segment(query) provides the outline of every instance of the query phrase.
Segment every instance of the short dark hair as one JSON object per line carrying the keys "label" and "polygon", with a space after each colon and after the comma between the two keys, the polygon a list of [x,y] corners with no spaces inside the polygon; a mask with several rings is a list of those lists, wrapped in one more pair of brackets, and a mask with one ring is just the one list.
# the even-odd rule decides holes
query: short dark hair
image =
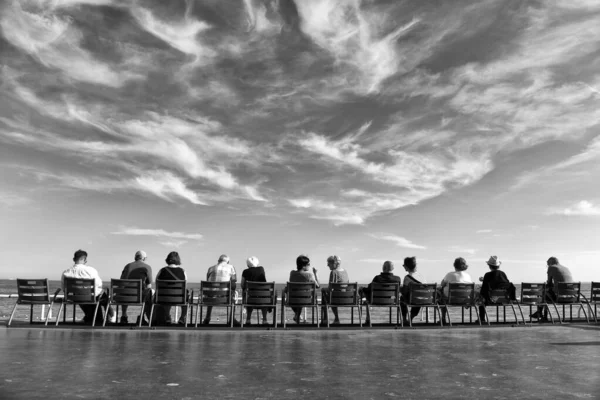
{"label": "short dark hair", "polygon": [[169,253],[165,261],[169,265],[173,264],[174,265],[181,265],[181,260],[179,254],[176,252],[174,251]]}
{"label": "short dark hair", "polygon": [[457,258],[456,258],[454,262],[454,268],[458,271],[463,271],[468,269],[468,267],[467,263],[465,259],[461,257]]}
{"label": "short dark hair", "polygon": [[76,261],[83,257],[87,260],[88,253],[86,251],[79,249],[74,254],[73,261]]}
{"label": "short dark hair", "polygon": [[547,260],[547,264],[550,265],[557,265],[559,264],[559,260],[555,257],[551,257]]}
{"label": "short dark hair", "polygon": [[310,260],[307,256],[303,255],[301,255],[297,257],[296,262],[297,270],[301,270],[302,269],[306,266],[310,264]]}
{"label": "short dark hair", "polygon": [[414,257],[406,257],[404,260],[403,266],[407,268],[412,271],[413,270],[415,269],[417,265],[416,261],[416,257],[412,256]]}

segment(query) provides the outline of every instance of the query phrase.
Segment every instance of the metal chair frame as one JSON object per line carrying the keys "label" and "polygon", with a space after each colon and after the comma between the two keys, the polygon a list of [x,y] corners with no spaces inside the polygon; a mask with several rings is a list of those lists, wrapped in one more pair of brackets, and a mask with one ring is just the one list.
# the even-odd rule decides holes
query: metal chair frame
{"label": "metal chair frame", "polygon": [[[519,323],[514,304],[510,297],[510,284],[506,284],[506,287],[501,287],[489,290],[488,296],[491,300],[490,304],[486,304],[485,299],[482,299],[482,305],[486,310],[486,317],[487,315],[487,307],[496,307],[496,323],[499,323],[499,308],[502,307],[503,309],[503,323],[506,323],[506,307],[509,306],[511,307],[515,318],[516,325],[520,324]],[[489,317],[486,319],[488,326],[491,326],[490,322]],[[522,312],[519,305],[519,309],[522,317],[523,318]]]}
{"label": "metal chair frame", "polygon": [[[410,282],[408,286],[407,302],[405,304],[409,312],[409,307],[425,307],[426,313],[426,321],[428,322],[428,308],[434,308],[434,325],[436,322],[436,315],[435,311],[437,311],[439,315],[440,326],[443,326],[440,307],[438,303],[437,293],[438,295],[437,287],[437,283],[429,284],[422,284],[414,282]],[[412,320],[409,313],[409,325],[412,329]]]}
{"label": "metal chair frame", "polygon": [[369,298],[367,299],[367,318],[369,323],[369,327],[372,327],[372,324],[370,310],[371,307],[389,307],[389,323],[392,324],[392,309],[396,308],[397,313],[396,318],[397,316],[396,326],[400,325],[403,328],[403,322],[401,318],[400,319],[401,307],[400,282],[382,283],[372,282],[370,285],[370,291]]}
{"label": "metal chair frame", "polygon": [[[565,307],[568,305],[570,309],[570,323],[573,319],[573,314],[572,309],[573,305],[578,305],[586,318],[587,323],[590,323],[589,319],[585,310],[584,304],[581,300],[582,295],[581,292],[581,282],[558,282],[556,285],[556,300],[553,300],[549,295],[548,298],[556,310],[560,324],[563,324],[563,320],[565,319]],[[558,305],[562,305],[562,318],[557,306]]]}
{"label": "metal chair frame", "polygon": [[[546,283],[529,283],[523,282],[521,285],[521,294],[519,302],[515,303],[518,305],[522,318],[524,324],[526,324],[520,305],[524,305],[529,306],[529,315],[530,313],[529,323],[532,323],[531,315],[533,306],[538,306],[545,307],[549,309],[547,301],[547,290]],[[552,313],[548,312],[551,322],[554,324]]]}
{"label": "metal chair frame", "polygon": [[469,319],[472,323],[472,311],[474,308],[481,327],[481,320],[475,298],[475,283],[464,283],[452,282],[448,284],[449,286],[448,299],[446,302],[442,297],[442,302],[441,307],[445,307],[450,327],[452,327],[452,323],[448,307],[461,307],[461,316],[462,318],[461,323],[465,324],[465,318],[464,311],[465,307],[469,307]]}
{"label": "metal chair frame", "polygon": [[244,320],[243,315],[244,307],[251,307],[257,311],[257,319],[258,317],[258,309],[269,308],[273,308],[273,327],[277,328],[276,312],[277,308],[277,292],[275,288],[275,282],[261,282],[245,281],[245,288],[242,292],[242,299],[240,311],[240,322],[242,329],[244,326]]}
{"label": "metal chair frame", "polygon": [[[600,282],[596,282],[592,281],[591,284],[590,294],[590,298],[586,299],[582,293],[581,295],[585,300],[588,306],[591,315],[593,315],[595,323],[598,324],[597,313],[597,307],[600,302]],[[592,307],[593,304],[593,309]]]}
{"label": "metal chair frame", "polygon": [[103,326],[105,326],[108,318],[108,311],[110,306],[114,305],[116,309],[116,317],[118,322],[119,305],[136,306],[141,306],[139,321],[139,327],[142,327],[143,315],[145,306],[143,284],[142,279],[111,279],[111,283],[108,295],[108,304],[105,311]]}
{"label": "metal chair frame", "polygon": [[[95,278],[90,278],[86,279],[80,278],[64,277],[65,290],[64,291],[64,297],[59,309],[55,325],[58,326],[63,308],[65,309],[65,312],[63,316],[63,322],[66,322],[66,307],[71,303],[73,306],[73,322],[75,322],[76,312],[76,305],[95,305],[95,309],[91,327],[95,327],[96,318],[100,304],[101,293],[97,297],[95,294]],[[56,299],[56,295],[60,292],[57,290],[54,297],[54,302]]]}
{"label": "metal chair frame", "polygon": [[326,309],[327,327],[330,328],[329,307],[347,308],[351,308],[351,324],[354,325],[354,308],[358,309],[360,327],[362,328],[362,322],[361,297],[358,293],[358,283],[354,282],[355,283],[330,283],[328,287],[327,294],[328,296],[327,301],[324,305]]}
{"label": "metal chair frame", "polygon": [[[155,282],[156,287],[154,297],[152,303],[148,327],[151,327],[155,305],[162,305],[174,307],[178,306],[181,307],[190,305],[187,289],[187,280],[161,280],[157,279]],[[186,317],[184,326],[187,328],[188,323]],[[192,290],[190,297],[193,298],[193,292]]]}
{"label": "metal chair frame", "polygon": [[54,303],[54,299],[50,301],[50,296],[48,283],[48,279],[21,279],[17,278],[17,285],[18,297],[7,324],[7,327],[10,327],[12,321],[18,305],[30,305],[30,324],[33,323],[33,309],[34,305],[49,305],[48,311],[44,319],[45,326],[48,322],[48,317],[51,311],[51,309]]}
{"label": "metal chair frame", "polygon": [[311,308],[312,310],[312,323],[315,324],[315,313],[316,315],[316,325],[319,329],[319,309],[320,305],[318,303],[316,283],[314,282],[288,282],[282,294],[281,324],[283,325],[284,329],[287,327],[287,322],[285,316],[286,307]]}
{"label": "metal chair frame", "polygon": [[231,281],[221,282],[200,281],[200,289],[196,306],[195,323],[194,327],[198,328],[198,318],[202,319],[203,307],[211,306],[214,307],[225,307],[227,314],[229,326],[233,327],[234,323],[235,307],[235,291],[232,290],[232,285]]}

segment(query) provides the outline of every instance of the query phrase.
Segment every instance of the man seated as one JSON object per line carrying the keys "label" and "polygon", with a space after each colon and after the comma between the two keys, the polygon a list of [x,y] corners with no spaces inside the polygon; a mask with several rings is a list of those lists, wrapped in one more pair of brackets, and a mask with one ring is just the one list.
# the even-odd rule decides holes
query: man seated
{"label": "man seated", "polygon": [[[395,275],[391,272],[394,270],[394,265],[392,261],[385,261],[383,264],[381,273],[373,278],[372,283],[397,283],[401,284],[402,280],[401,277]],[[359,291],[363,297],[364,297],[368,300],[370,299],[371,291],[371,284],[369,284],[368,287],[362,287]],[[366,320],[365,323],[369,324],[370,320]]]}
{"label": "man seated", "polygon": [[[235,292],[237,279],[236,272],[234,266],[230,264],[230,259],[226,254],[222,254],[218,259],[217,264],[210,267],[207,273],[207,281],[212,282],[231,282],[231,290]],[[205,319],[203,320],[203,324],[209,324],[211,319],[212,310],[213,306],[207,306]],[[239,322],[234,318],[234,325],[239,325]]]}
{"label": "man seated", "polygon": [[[484,275],[480,292],[481,301],[487,305],[493,304],[493,302],[489,295],[491,290],[498,289],[505,287],[511,287],[511,297],[514,297],[514,288],[503,271],[499,270],[501,263],[496,256],[491,256],[487,263],[489,267],[490,271]],[[479,307],[480,319],[482,323],[486,323],[486,311],[485,306],[481,305]]]}
{"label": "man seated", "polygon": [[[573,281],[572,274],[568,268],[560,264],[558,259],[555,257],[550,257],[547,261],[547,297],[554,301],[558,298],[556,295],[558,283],[563,282],[569,283]],[[543,306],[538,306],[538,310],[533,314],[530,315],[531,318],[541,319],[543,321],[548,321],[548,309]]]}
{"label": "man seated", "polygon": [[[143,287],[143,298],[146,303],[151,300],[152,292],[152,268],[147,264],[145,262],[147,255],[144,251],[140,250],[135,253],[134,262],[128,263],[123,270],[120,279],[141,279]],[[120,324],[128,324],[128,319],[127,312],[128,306],[126,305],[122,305],[122,315],[120,319]],[[147,307],[144,310],[147,318],[149,318],[151,308]]]}
{"label": "man seated", "polygon": [[[95,283],[95,288],[94,293],[102,308],[109,307],[108,312],[108,318],[111,323],[117,322],[113,308],[108,306],[108,298],[102,287],[102,280],[95,268],[86,265],[88,253],[82,249],[75,252],[73,257],[74,265],[70,268],[64,271],[61,279],[63,292],[66,294],[66,290],[65,278],[90,279],[94,279]],[[94,318],[94,313],[97,307],[92,304],[81,304],[80,307],[84,313],[84,317],[83,322],[91,324]],[[102,324],[104,313],[99,310],[96,316],[95,324]]]}
{"label": "man seated", "polygon": [[[425,284],[427,283],[425,277],[421,273],[417,271],[417,266],[416,257],[406,257],[404,260],[403,266],[407,274],[404,278],[402,286],[402,294],[404,301],[408,301],[409,289],[410,283]],[[408,324],[409,322],[407,318],[408,314],[408,307],[402,302],[401,307],[404,324]],[[410,316],[411,321],[419,314],[421,307],[411,307]]]}

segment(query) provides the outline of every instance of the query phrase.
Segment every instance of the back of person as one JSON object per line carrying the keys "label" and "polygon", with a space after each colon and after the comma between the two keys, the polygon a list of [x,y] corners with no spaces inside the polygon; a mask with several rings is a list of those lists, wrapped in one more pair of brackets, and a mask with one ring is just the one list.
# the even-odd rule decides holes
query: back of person
{"label": "back of person", "polygon": [[347,283],[349,282],[349,278],[348,274],[346,270],[342,270],[336,269],[337,270],[332,270],[330,273],[329,282],[332,283]]}
{"label": "back of person", "polygon": [[242,277],[245,281],[256,282],[266,282],[266,275],[263,267],[262,266],[258,266],[256,267],[250,267],[243,271],[242,273]]}
{"label": "back of person", "polygon": [[554,289],[556,289],[556,284],[560,282],[572,282],[573,280],[570,270],[566,267],[560,264],[556,264],[548,267],[548,273],[549,283],[552,283],[554,285]]}
{"label": "back of person", "polygon": [[121,279],[141,279],[146,286],[152,283],[152,270],[150,266],[144,262],[140,260],[129,263],[126,265],[121,275]]}
{"label": "back of person", "polygon": [[221,262],[209,268],[207,275],[207,280],[213,282],[225,282],[230,281],[232,276],[235,276],[235,271],[234,267],[226,262]]}
{"label": "back of person", "polygon": [[306,271],[302,270],[298,271],[293,269],[290,273],[289,282],[297,282],[301,283],[306,282],[316,282],[314,275],[311,271]]}
{"label": "back of person", "polygon": [[168,266],[162,268],[159,272],[156,277],[157,280],[186,280],[186,275],[184,269],[180,267],[174,267]]}
{"label": "back of person", "polygon": [[397,276],[390,272],[383,272],[373,278],[372,282],[377,283],[401,283],[402,280],[401,277]]}

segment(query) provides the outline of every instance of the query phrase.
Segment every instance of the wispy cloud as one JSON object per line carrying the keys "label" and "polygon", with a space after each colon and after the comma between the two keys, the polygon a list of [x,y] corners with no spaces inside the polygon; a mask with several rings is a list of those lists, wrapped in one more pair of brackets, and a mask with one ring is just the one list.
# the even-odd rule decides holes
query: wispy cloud
{"label": "wispy cloud", "polygon": [[477,234],[485,234],[490,233],[493,231],[490,229],[481,229],[476,231]]}
{"label": "wispy cloud", "polygon": [[160,242],[160,244],[166,247],[173,248],[180,248],[180,247],[189,242],[186,240],[176,240],[172,241],[168,241]]}
{"label": "wispy cloud", "polygon": [[600,206],[594,204],[586,200],[583,200],[569,207],[562,209],[553,209],[548,211],[548,214],[555,214],[569,216],[600,216]]}
{"label": "wispy cloud", "polygon": [[464,253],[468,254],[473,255],[477,253],[477,250],[475,249],[462,247],[460,246],[451,246],[446,249],[450,252],[459,253]]}
{"label": "wispy cloud", "polygon": [[425,246],[418,245],[403,237],[398,236],[389,234],[369,234],[371,237],[379,240],[390,241],[396,244],[396,246],[403,248],[414,249],[426,249]]}
{"label": "wispy cloud", "polygon": [[[181,244],[186,243],[185,240],[201,240],[204,235],[197,233],[171,232],[166,231],[162,229],[149,229],[133,227],[120,227],[118,231],[112,232],[110,233],[116,235],[141,236],[147,236],[162,237],[174,239],[184,239],[184,243],[179,243]],[[173,241],[169,243],[178,243]]]}

